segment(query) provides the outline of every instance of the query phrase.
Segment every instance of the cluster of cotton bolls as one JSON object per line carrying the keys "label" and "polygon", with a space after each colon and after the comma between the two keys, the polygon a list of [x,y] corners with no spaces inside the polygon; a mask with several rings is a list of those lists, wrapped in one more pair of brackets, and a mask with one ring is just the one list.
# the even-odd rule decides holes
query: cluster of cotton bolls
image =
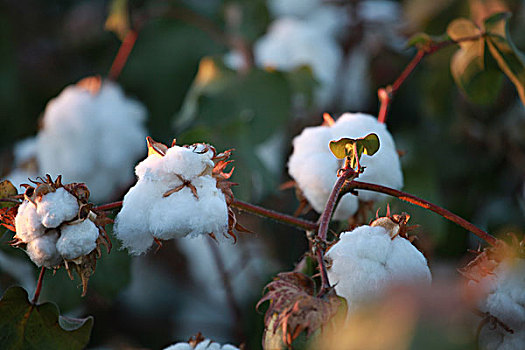
{"label": "cluster of cotton bolls", "polygon": [[155,240],[166,240],[183,237],[188,235],[195,236],[213,234],[218,240],[230,232],[229,210],[225,195],[219,187],[221,178],[214,175],[215,161],[223,156],[215,154],[215,149],[209,145],[199,144],[183,147],[174,145],[169,148],[148,138],[150,152],[147,158],[136,166],[137,183],[124,197],[123,206],[116,219],[115,233],[132,255],[146,253]]}
{"label": "cluster of cotton bolls", "polygon": [[479,302],[479,309],[488,315],[496,317],[501,324],[483,321],[480,329],[479,338],[479,343],[480,349],[521,349],[525,343],[525,260],[521,258],[507,256],[497,264],[497,266],[491,273],[487,273],[481,278],[477,278],[468,282],[468,288],[472,288],[479,295],[481,289],[483,296]]}
{"label": "cluster of cotton bolls", "polygon": [[411,285],[428,286],[431,281],[431,274],[424,256],[408,239],[400,235],[401,226],[387,217],[376,219],[371,225],[363,225],[349,232],[342,232],[340,240],[329,249],[325,257],[328,262],[328,277],[331,284],[335,286],[336,293],[347,300],[348,312],[348,318],[356,310],[377,298],[381,297],[390,285]]}
{"label": "cluster of cotton bolls", "polygon": [[142,143],[146,135],[144,126],[146,111],[143,105],[137,101],[126,97],[120,87],[114,82],[93,77],[85,79],[75,85],[68,86],[55,98],[48,103],[43,116],[42,127],[37,136],[36,151],[39,173],[47,173],[53,176],[62,175],[65,181],[87,183],[94,201],[102,201],[108,199],[118,190],[127,186],[133,179],[133,166],[143,153]]}
{"label": "cluster of cotton bolls", "polygon": [[16,233],[14,240],[16,245],[25,244],[26,253],[37,266],[50,268],[61,264],[63,260],[73,260],[88,254],[96,249],[100,231],[93,221],[88,218],[78,219],[80,206],[77,198],[63,187],[59,187],[41,195],[37,195],[32,199],[25,199],[20,205],[15,220]]}
{"label": "cluster of cotton bolls", "polygon": [[[403,178],[398,154],[392,137],[384,124],[380,123],[372,115],[345,113],[331,125],[323,125],[315,127],[307,127],[293,141],[293,152],[289,159],[288,166],[289,173],[312,207],[318,212],[322,212],[337,178],[337,173],[343,164],[331,152],[329,148],[329,142],[343,137],[358,138],[374,133],[379,137],[380,145],[379,151],[372,156],[362,155],[360,164],[366,168],[363,173],[359,175],[359,180],[399,189],[403,186]],[[366,191],[359,191],[359,197],[349,193],[342,197],[334,213],[334,219],[339,220],[346,219],[355,213],[359,206],[359,200],[366,201],[376,201],[384,198],[382,194]]]}

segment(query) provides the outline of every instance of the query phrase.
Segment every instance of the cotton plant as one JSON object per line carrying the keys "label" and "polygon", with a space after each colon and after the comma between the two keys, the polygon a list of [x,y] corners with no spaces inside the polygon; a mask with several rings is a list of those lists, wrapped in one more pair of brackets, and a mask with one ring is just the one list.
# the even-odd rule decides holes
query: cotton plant
{"label": "cotton plant", "polygon": [[199,333],[193,337],[187,342],[178,342],[163,349],[166,350],[239,350],[239,348],[229,344],[222,345],[209,339],[205,338]]}
{"label": "cotton plant", "polygon": [[478,339],[480,349],[489,350],[520,349],[525,343],[525,261],[523,253],[523,242],[519,243],[516,239],[510,244],[503,242],[480,253],[476,258],[460,271],[466,279],[466,295],[473,299],[477,300],[477,307],[484,316],[478,327]]}
{"label": "cotton plant", "polygon": [[42,126],[37,135],[36,154],[39,172],[56,176],[60,175],[68,182],[85,182],[90,189],[92,200],[99,202],[110,198],[133,181],[133,167],[144,153],[142,143],[147,134],[145,128],[146,108],[136,100],[126,97],[121,87],[115,82],[94,77],[82,79],[78,84],[68,86],[55,98],[48,103],[43,114]]}
{"label": "cotton plant", "polygon": [[[330,116],[325,115],[325,122],[319,126],[305,128],[302,133],[293,139],[293,151],[288,162],[288,172],[313,209],[320,213],[324,208],[332,188],[338,177],[338,170],[343,163],[332,155],[328,142],[345,137],[358,138],[374,133],[378,136],[380,143],[379,151],[372,156],[363,155],[360,162],[365,169],[363,173],[359,175],[359,180],[400,189],[403,185],[403,177],[399,158],[393,138],[384,124],[379,122],[373,116],[360,113],[345,113],[334,122]],[[366,191],[358,191],[359,195],[345,194],[341,199],[334,213],[334,220],[344,220],[355,214],[359,206],[359,201],[378,201],[384,198],[382,194]]]}
{"label": "cotton plant", "polygon": [[107,221],[104,215],[97,214],[91,210],[92,206],[89,202],[89,191],[85,185],[77,183],[63,185],[59,176],[54,182],[48,174],[45,179],[41,178],[31,182],[35,185],[24,184],[25,189],[22,202],[9,209],[6,213],[4,225],[16,233],[10,244],[16,247],[22,248],[37,267],[52,269],[57,269],[64,266],[72,280],[72,271],[76,271],[82,279],[83,295],[85,295],[89,278],[94,272],[96,265],[96,261],[101,255],[101,246],[105,246],[109,252],[111,244],[104,228]]}
{"label": "cotton plant", "polygon": [[174,141],[170,148],[148,137],[149,156],[136,166],[137,182],[124,197],[122,208],[115,220],[115,232],[117,237],[132,255],[144,254],[155,242],[188,236],[212,235],[216,239],[220,240],[228,236],[234,237],[233,230],[237,226],[234,213],[229,206],[234,197],[231,189],[232,183],[227,180],[232,175],[223,171],[229,162],[230,151],[218,154],[213,146],[204,144],[177,146]]}

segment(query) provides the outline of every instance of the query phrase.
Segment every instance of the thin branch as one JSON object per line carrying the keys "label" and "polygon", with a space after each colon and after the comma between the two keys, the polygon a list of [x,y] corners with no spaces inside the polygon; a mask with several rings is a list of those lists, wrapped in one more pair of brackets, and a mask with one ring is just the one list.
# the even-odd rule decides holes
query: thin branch
{"label": "thin branch", "polygon": [[121,45],[113,62],[108,74],[108,78],[114,81],[117,80],[128,59],[131,52],[138,36],[138,31],[130,30],[122,41]]}
{"label": "thin branch", "polygon": [[404,192],[380,185],[356,181],[346,182],[341,191],[341,195],[357,189],[366,190],[387,194],[423,208],[430,210],[447,219],[466,229],[493,246],[497,244],[497,239],[493,236],[477,227],[473,224],[448,210],[418,197]]}
{"label": "thin branch", "polygon": [[310,231],[317,230],[318,226],[316,223],[289,215],[268,209],[249,203],[235,199],[234,200],[231,205],[239,210],[244,211],[255,214],[259,216],[272,219],[278,222],[282,223],[298,228]]}
{"label": "thin branch", "polygon": [[0,202],[7,202],[16,203],[20,203],[20,201],[16,199],[8,198],[0,198]]}
{"label": "thin branch", "polygon": [[346,181],[351,177],[355,177],[356,173],[352,168],[345,168],[339,175],[325,206],[325,208],[319,220],[319,227],[317,237],[319,241],[316,247],[316,255],[321,278],[321,288],[318,295],[321,296],[330,288],[330,285],[327,274],[327,270],[324,261],[324,251],[325,249],[323,244],[326,240],[329,224],[342,188]]}
{"label": "thin branch", "polygon": [[114,202],[106,204],[101,205],[93,208],[92,210],[95,211],[104,211],[111,210],[117,208],[122,207],[123,203],[123,201],[116,201],[118,202]]}
{"label": "thin branch", "polygon": [[432,54],[441,49],[450,46],[454,44],[458,44],[462,42],[478,40],[486,35],[485,33],[481,33],[478,35],[470,36],[454,40],[450,39],[442,42],[434,43],[428,46],[420,48],[415,56],[404,69],[400,75],[394,82],[394,83],[384,88],[380,88],[378,91],[378,96],[380,103],[380,110],[378,116],[378,120],[381,124],[386,122],[387,114],[394,95],[419,64],[425,56]]}
{"label": "thin branch", "polygon": [[217,245],[216,242],[211,239],[207,240],[218,270],[221,276],[228,303],[231,310],[233,314],[235,322],[235,330],[240,341],[244,339],[243,330],[243,323],[241,309],[235,297],[234,291],[231,282],[230,275],[226,270],[225,264],[223,260]]}
{"label": "thin branch", "polygon": [[40,272],[34,296],[31,302],[34,305],[36,305],[38,301],[42,288],[44,276],[46,268],[44,267],[42,267]]}

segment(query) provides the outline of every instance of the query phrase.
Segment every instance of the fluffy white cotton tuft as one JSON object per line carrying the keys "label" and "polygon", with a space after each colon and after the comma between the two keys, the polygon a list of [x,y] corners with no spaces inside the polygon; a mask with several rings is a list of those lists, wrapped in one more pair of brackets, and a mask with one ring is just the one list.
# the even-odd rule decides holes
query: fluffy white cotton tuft
{"label": "fluffy white cotton tuft", "polygon": [[91,220],[87,219],[81,222],[71,225],[64,225],[61,230],[61,235],[57,242],[56,246],[59,253],[63,258],[72,260],[84,255],[86,255],[93,251],[97,246],[96,241],[99,235],[99,230]]}
{"label": "fluffy white cotton tuft", "polygon": [[[364,137],[370,133],[376,133],[380,140],[380,147],[377,153],[372,156],[362,155],[360,163],[367,169],[359,176],[359,180],[399,189],[403,186],[403,178],[399,159],[393,139],[384,124],[379,123],[375,117],[359,113],[345,113],[331,126],[306,127],[301,134],[294,138],[293,143],[294,149],[288,163],[289,173],[314,209],[318,212],[322,212],[333,186],[337,180],[337,171],[342,165],[342,161],[336,159],[329,149],[329,142],[343,137],[356,138]],[[367,191],[359,191],[359,197],[347,193],[341,200],[334,213],[334,219],[343,220],[354,214],[358,207],[358,200],[367,201],[376,201],[382,199],[384,195]]]}
{"label": "fluffy white cotton tuft", "polygon": [[338,242],[330,248],[326,255],[327,260],[331,261],[331,265],[328,269],[328,275],[330,283],[335,286],[336,293],[346,299],[348,304],[348,315],[365,303],[381,295],[390,284],[411,284],[420,283],[426,285],[431,283],[431,274],[425,258],[407,239],[397,236],[393,239],[383,227],[373,227],[365,225],[348,232],[343,232]]}
{"label": "fluffy white cotton tuft", "polygon": [[42,225],[40,216],[37,212],[37,208],[36,205],[29,201],[26,200],[19,206],[17,214],[15,218],[15,223],[16,233],[15,237],[26,243],[34,239],[43,235],[45,231],[45,227]]}
{"label": "fluffy white cotton tuft", "polygon": [[[167,151],[165,157],[153,153],[136,167],[138,182],[124,197],[123,207],[116,219],[115,232],[126,248],[133,254],[142,254],[152,245],[154,237],[162,240],[166,240],[179,237],[205,235],[213,232],[219,240],[228,231],[228,210],[224,195],[217,187],[217,181],[211,174],[214,164],[212,160],[212,152],[201,153],[205,150],[199,148],[174,146]],[[169,190],[175,190],[170,194],[165,196]]]}
{"label": "fluffy white cotton tuft", "polygon": [[260,66],[273,68],[285,71],[289,71],[302,66],[308,66],[312,69],[314,77],[319,81],[320,85],[316,93],[316,97],[319,106],[325,106],[329,104],[335,92],[337,71],[342,58],[342,51],[329,31],[320,30],[308,22],[292,18],[280,18],[272,23],[267,33],[257,41],[254,47],[255,62]]}
{"label": "fluffy white cotton tuft", "polygon": [[44,113],[43,126],[37,137],[37,158],[41,173],[48,173],[53,176],[62,175],[66,182],[85,182],[90,190],[93,200],[100,201],[112,195],[114,191],[132,181],[133,177],[133,166],[143,153],[143,141],[146,135],[144,124],[146,111],[142,104],[125,96],[121,88],[113,82],[104,81],[99,91],[91,92],[78,85],[72,85],[65,88],[60,95],[49,102]]}
{"label": "fluffy white cotton tuft", "polygon": [[68,191],[61,187],[54,192],[51,192],[41,197],[41,200],[37,199],[37,212],[41,218],[43,226],[47,228],[56,228],[64,221],[71,220],[78,214],[79,206],[76,197],[69,193]]}
{"label": "fluffy white cotton tuft", "polygon": [[507,326],[512,329],[515,333],[509,333],[500,326],[493,327],[490,323],[486,323],[481,329],[479,337],[479,341],[480,349],[492,350],[517,349],[521,349],[525,343],[525,260],[517,258],[513,259],[507,258],[501,262],[492,275],[488,275],[478,282],[472,281],[469,282],[469,287],[474,288],[483,288],[487,292],[486,297],[481,300],[479,304],[480,311],[489,313],[497,318]]}
{"label": "fluffy white cotton tuft", "polygon": [[209,339],[205,339],[199,343],[194,347],[188,343],[184,342],[177,343],[165,348],[164,350],[238,350],[240,349],[230,344],[222,345],[214,342]]}
{"label": "fluffy white cotton tuft", "polygon": [[57,250],[56,245],[58,238],[58,233],[54,230],[52,230],[43,235],[32,240],[27,244],[26,251],[32,261],[39,267],[45,266],[49,268],[59,264],[61,261],[61,257]]}

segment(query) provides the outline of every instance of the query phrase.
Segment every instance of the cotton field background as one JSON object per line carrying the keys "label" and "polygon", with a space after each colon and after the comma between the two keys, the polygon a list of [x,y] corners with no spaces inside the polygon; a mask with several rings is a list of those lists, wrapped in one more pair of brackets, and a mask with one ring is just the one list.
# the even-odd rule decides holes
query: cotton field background
{"label": "cotton field background", "polygon": [[[364,153],[356,171],[365,170],[357,179],[407,192],[451,211],[499,239],[519,243],[525,232],[525,64],[514,79],[491,58],[481,69],[488,73],[464,80],[457,66],[473,47],[450,45],[425,56],[392,97],[385,123],[379,120],[378,90],[394,83],[421,48],[455,36],[449,24],[460,17],[473,21],[462,25],[476,35],[491,15],[506,12],[514,50],[525,51],[525,0],[286,0],[56,1],[6,0],[0,3],[0,137],[0,179],[9,179],[22,195],[12,230],[0,228],[0,295],[13,285],[23,286],[30,299],[37,289],[40,267],[47,268],[38,302],[55,302],[61,314],[76,320],[93,315],[94,323],[86,344],[89,349],[260,349],[286,348],[288,339],[270,336],[280,316],[271,312],[280,298],[272,292],[297,281],[278,273],[302,272],[321,284],[314,253],[323,249],[328,279],[348,312],[322,324],[322,332],[304,320],[292,340],[296,349],[525,349],[525,287],[523,257],[515,264],[499,255],[503,248],[490,251],[499,263],[480,279],[473,267],[463,269],[485,243],[469,231],[427,210],[385,195],[359,189],[359,197],[347,192],[340,200],[322,243],[308,225],[318,221],[345,163],[330,152],[329,141],[375,134],[380,146],[377,152]],[[293,227],[251,213],[246,202],[303,219]],[[8,315],[0,313],[0,334],[9,328]],[[490,52],[481,39],[481,57]],[[383,216],[395,217],[395,224],[384,222]],[[97,209],[121,201],[103,213]],[[309,282],[301,280],[300,285],[309,291]]]}

